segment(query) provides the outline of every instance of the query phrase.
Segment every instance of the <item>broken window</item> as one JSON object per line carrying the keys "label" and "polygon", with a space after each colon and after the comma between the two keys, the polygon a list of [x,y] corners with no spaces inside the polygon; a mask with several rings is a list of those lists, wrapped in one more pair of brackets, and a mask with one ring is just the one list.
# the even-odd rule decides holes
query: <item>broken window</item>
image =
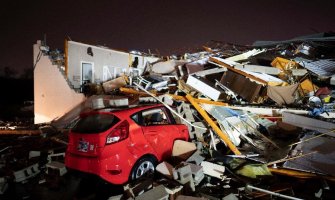
{"label": "broken window", "polygon": [[166,115],[164,111],[161,109],[152,109],[154,110],[150,110],[142,112],[142,116],[144,120],[144,125],[146,126],[153,125],[157,125],[168,124],[168,120]]}

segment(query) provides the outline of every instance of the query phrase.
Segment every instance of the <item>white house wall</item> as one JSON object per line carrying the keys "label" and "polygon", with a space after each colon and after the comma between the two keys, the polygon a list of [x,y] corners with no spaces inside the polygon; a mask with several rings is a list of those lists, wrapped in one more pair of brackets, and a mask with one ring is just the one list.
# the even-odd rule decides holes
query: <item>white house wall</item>
{"label": "white house wall", "polygon": [[[35,116],[34,121],[35,124],[43,123],[47,123],[53,120],[62,116],[85,99],[84,95],[76,92],[70,88],[65,78],[58,68],[58,66],[52,64],[48,56],[42,55],[40,59],[37,63],[34,70],[34,112]],[[34,63],[36,63],[36,58],[40,51],[41,42],[39,41],[33,46],[34,58]]]}
{"label": "white house wall", "polygon": [[142,73],[144,69],[145,68],[147,63],[153,63],[160,59],[161,58],[156,57],[142,56],[141,56],[134,54],[130,54],[130,58],[131,62],[129,63],[132,63],[135,59],[135,57],[138,57],[139,63],[137,68],[139,69],[140,73]]}
{"label": "white house wall", "polygon": [[[136,68],[139,72],[141,74],[147,63],[156,61],[160,58],[154,57],[141,56],[96,46],[89,45],[72,41],[68,41],[67,46],[67,76],[68,80],[72,85],[72,89],[68,84],[65,75],[62,74],[57,66],[52,64],[51,61],[47,55],[42,55],[41,59],[38,61],[34,70],[34,98],[35,106],[34,110],[35,116],[35,123],[47,123],[53,120],[61,117],[83,101],[85,98],[82,93],[78,93],[82,83],[82,63],[90,63],[93,68],[93,83],[100,83],[115,78],[123,73],[127,74],[131,71],[135,70],[130,67],[135,58],[138,57],[138,64]],[[40,51],[41,42],[39,41],[34,46],[34,64]],[[88,48],[91,48],[92,55],[88,55]]]}
{"label": "white house wall", "polygon": [[[82,79],[81,74],[81,66],[83,62],[92,63],[94,67],[93,70],[94,82],[97,83],[103,82],[104,68],[108,67],[110,73],[114,76],[114,68],[118,67],[119,68],[128,68],[129,64],[129,54],[124,52],[112,50],[85,44],[80,43],[72,41],[68,41],[68,77],[71,82],[75,88],[80,88]],[[92,49],[93,56],[89,55],[87,52],[88,47]]]}
{"label": "white house wall", "polygon": [[[90,63],[93,65],[93,79],[95,83],[99,83],[116,78],[123,73],[128,73],[132,70],[130,67],[135,58],[138,57],[138,64],[137,69],[141,75],[146,65],[147,62],[154,62],[160,58],[154,57],[140,56],[121,51],[114,50],[105,48],[81,43],[72,41],[68,41],[68,78],[75,88],[79,89],[82,83],[82,75],[81,68],[83,62]],[[88,55],[88,48],[91,48],[93,55]]]}

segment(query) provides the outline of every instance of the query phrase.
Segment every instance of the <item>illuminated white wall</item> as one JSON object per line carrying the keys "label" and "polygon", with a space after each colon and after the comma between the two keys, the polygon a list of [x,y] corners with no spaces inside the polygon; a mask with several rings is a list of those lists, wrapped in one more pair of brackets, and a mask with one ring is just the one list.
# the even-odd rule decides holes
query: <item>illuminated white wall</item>
{"label": "illuminated white wall", "polygon": [[69,87],[64,76],[62,74],[58,68],[58,66],[52,64],[48,56],[42,55],[39,61],[36,64],[36,59],[40,51],[41,42],[39,41],[33,46],[34,58],[34,62],[36,65],[34,71],[34,112],[35,116],[34,121],[35,124],[43,123],[47,123],[62,116],[69,111],[75,106],[82,102],[85,98],[83,94],[77,93]]}
{"label": "illuminated white wall", "polygon": [[128,74],[132,63],[136,56],[138,59],[138,64],[137,68],[141,74],[147,63],[148,62],[154,62],[160,58],[155,57],[135,55],[123,51],[115,50],[104,47],[90,45],[77,42],[73,41],[68,41],[68,78],[75,88],[80,89],[83,80],[82,75],[82,63],[89,63],[93,65],[93,76],[94,83],[99,83],[116,78],[118,76],[123,73]]}
{"label": "illuminated white wall", "polygon": [[[41,43],[39,40],[34,46],[34,62],[36,66],[34,70],[34,102],[35,124],[42,123],[47,123],[59,118],[85,100],[83,93],[78,93],[69,86],[65,78],[56,65],[53,65],[51,61],[47,55],[42,55],[36,64],[36,60],[40,51]],[[138,59],[137,71],[142,72],[148,62],[154,62],[160,59],[156,57],[135,55],[126,52],[113,50],[108,48],[90,45],[72,41],[68,41],[67,46],[68,57],[67,68],[67,78],[74,88],[80,91],[82,80],[82,63],[90,63],[93,67],[93,79],[95,83],[100,83],[115,78],[123,72],[127,74],[131,71],[130,67],[136,56]]]}

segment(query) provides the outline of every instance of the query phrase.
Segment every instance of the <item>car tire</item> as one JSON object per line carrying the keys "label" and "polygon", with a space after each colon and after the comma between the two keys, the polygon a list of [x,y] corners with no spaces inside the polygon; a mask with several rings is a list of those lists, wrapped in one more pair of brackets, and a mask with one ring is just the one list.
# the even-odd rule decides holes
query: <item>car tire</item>
{"label": "car tire", "polygon": [[137,161],[132,169],[130,176],[130,180],[135,180],[143,176],[144,175],[149,175],[154,173],[157,162],[157,161],[154,157],[148,156],[144,156],[146,157],[143,157]]}

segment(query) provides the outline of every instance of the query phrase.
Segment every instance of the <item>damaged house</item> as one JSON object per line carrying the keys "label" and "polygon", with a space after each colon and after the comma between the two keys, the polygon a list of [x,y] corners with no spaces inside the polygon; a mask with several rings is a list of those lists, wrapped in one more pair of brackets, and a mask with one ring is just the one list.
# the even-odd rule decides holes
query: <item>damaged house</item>
{"label": "damaged house", "polygon": [[[110,196],[111,199],[271,199],[275,196],[290,199],[326,198],[334,196],[334,130],[335,107],[334,76],[335,42],[334,35],[319,34],[291,39],[286,41],[257,41],[251,46],[243,46],[211,41],[195,52],[164,58],[137,52],[126,52],[65,40],[64,51],[52,50],[41,40],[34,45],[34,66],[35,124],[50,123],[58,128],[70,123],[84,111],[94,111],[83,114],[72,128],[45,138],[49,143],[44,146],[50,157],[59,155],[48,144],[57,143],[60,147],[61,159],[46,164],[49,173],[56,169],[56,177],[63,177],[68,169],[76,169],[103,177],[117,177],[126,170],[119,196]],[[32,158],[41,159],[42,152],[31,151],[28,158],[34,164],[13,170],[17,183],[43,173]],[[152,157],[155,151],[161,152],[163,159]],[[118,164],[100,164],[114,162],[126,163],[129,167],[122,167]],[[0,150],[9,154],[10,146]],[[136,178],[126,182],[129,174]],[[150,146],[155,147],[153,152],[148,150]],[[107,116],[99,118],[96,113]],[[50,130],[41,128],[42,133]],[[175,131],[176,137],[170,137]],[[87,125],[85,119],[91,120]]]}
{"label": "damaged house", "polygon": [[84,85],[92,83],[99,84],[123,75],[124,74],[142,74],[148,63],[156,61],[160,58],[149,55],[145,55],[135,52],[131,53],[109,49],[105,47],[90,45],[73,41],[65,40],[64,51],[56,50],[51,51],[42,41],[38,41],[33,47],[34,57],[34,98],[35,106],[34,111],[35,115],[34,124],[42,123],[46,123],[56,119],[62,116],[76,106],[85,100]]}

